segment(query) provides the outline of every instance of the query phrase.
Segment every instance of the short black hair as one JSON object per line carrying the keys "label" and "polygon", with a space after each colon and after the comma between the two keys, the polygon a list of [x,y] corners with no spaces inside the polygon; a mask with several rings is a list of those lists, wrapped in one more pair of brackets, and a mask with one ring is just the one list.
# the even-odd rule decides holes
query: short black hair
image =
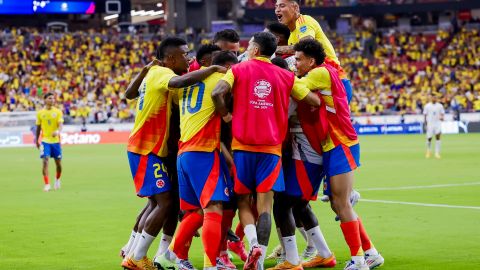
{"label": "short black hair", "polygon": [[290,31],[288,27],[286,25],[276,22],[275,22],[268,25],[267,24],[267,28],[270,32],[282,35],[288,40],[290,35]]}
{"label": "short black hair", "polygon": [[213,40],[213,43],[215,43],[219,41],[225,41],[229,42],[236,43],[240,41],[240,37],[238,33],[235,30],[231,29],[226,29],[216,33]]}
{"label": "short black hair", "polygon": [[259,45],[260,53],[261,55],[266,56],[272,56],[275,52],[277,48],[277,42],[276,38],[272,33],[268,32],[258,32],[254,34],[253,38],[253,42],[257,43]]}
{"label": "short black hair", "polygon": [[179,47],[185,45],[187,45],[187,42],[183,39],[176,37],[169,37],[164,40],[161,43],[157,50],[156,54],[156,58],[159,60],[163,60],[165,57],[166,51],[170,48],[175,47]]}
{"label": "short black hair", "polygon": [[237,57],[233,52],[229,51],[222,51],[218,52],[215,52],[212,60],[212,64],[215,65],[225,66],[227,63],[231,63],[235,64],[238,63],[238,59]]}
{"label": "short black hair", "polygon": [[206,45],[202,45],[198,50],[196,56],[196,58],[198,62],[202,60],[203,57],[216,51],[221,51],[221,49],[219,46],[212,44],[204,44]]}
{"label": "short black hair", "polygon": [[44,99],[45,99],[51,96],[54,96],[54,93],[52,92],[48,92],[44,94]]}
{"label": "short black hair", "polygon": [[307,40],[303,40],[293,46],[295,51],[303,52],[306,56],[314,58],[317,65],[318,65],[322,64],[325,60],[326,54],[324,49],[322,45],[318,41],[309,39]]}
{"label": "short black hair", "polygon": [[271,58],[271,63],[281,68],[288,70],[290,70],[288,65],[287,61],[282,58],[283,57],[278,56],[276,57],[272,59]]}

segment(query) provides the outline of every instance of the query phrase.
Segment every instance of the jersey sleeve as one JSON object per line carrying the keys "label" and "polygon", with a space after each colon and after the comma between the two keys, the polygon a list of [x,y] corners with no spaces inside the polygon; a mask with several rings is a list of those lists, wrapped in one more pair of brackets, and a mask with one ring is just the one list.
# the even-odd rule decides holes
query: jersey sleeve
{"label": "jersey sleeve", "polygon": [[311,21],[307,20],[302,16],[302,17],[297,20],[298,33],[298,37],[299,41],[303,38],[308,37],[313,37],[311,38],[315,39],[315,31],[313,23]]}
{"label": "jersey sleeve", "polygon": [[222,80],[229,84],[231,88],[233,88],[234,80],[235,82],[235,77],[232,70],[230,70],[232,69],[228,70],[226,74],[225,74],[221,80]]}
{"label": "jersey sleeve", "polygon": [[57,119],[58,123],[63,123],[64,121],[63,116],[63,112],[60,110],[58,110],[58,114]]}
{"label": "jersey sleeve", "polygon": [[40,112],[37,112],[36,119],[36,125],[41,125],[41,123]]}
{"label": "jersey sleeve", "polygon": [[314,91],[326,89],[330,89],[331,85],[330,74],[329,74],[327,69],[320,67],[321,68],[316,68],[312,70],[304,77],[299,80],[304,83],[309,90]]}
{"label": "jersey sleeve", "polygon": [[302,100],[308,95],[310,91],[307,87],[301,80],[296,77],[295,76],[293,87],[291,94],[292,97],[298,100]]}
{"label": "jersey sleeve", "polygon": [[146,76],[150,76],[149,77],[148,83],[152,85],[154,90],[155,89],[161,90],[165,91],[170,90],[168,86],[171,79],[177,76],[173,71],[167,68],[160,67],[156,67],[149,70],[153,73]]}

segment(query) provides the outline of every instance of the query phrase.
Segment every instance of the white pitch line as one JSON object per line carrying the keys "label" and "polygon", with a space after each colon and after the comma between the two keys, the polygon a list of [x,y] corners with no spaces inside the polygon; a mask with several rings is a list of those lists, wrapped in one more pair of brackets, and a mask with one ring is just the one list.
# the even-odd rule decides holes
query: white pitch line
{"label": "white pitch line", "polygon": [[429,207],[451,208],[467,209],[480,210],[480,206],[464,206],[456,205],[436,204],[432,204],[413,202],[394,201],[384,200],[378,200],[364,199],[360,199],[360,201],[365,202],[381,203],[388,204],[392,204],[411,205]]}
{"label": "white pitch line", "polygon": [[471,186],[480,185],[480,182],[471,182],[469,183],[448,184],[431,185],[421,186],[414,186],[394,187],[389,187],[371,188],[367,188],[355,189],[358,191],[380,191],[397,190],[401,190],[420,189],[441,188],[449,187],[464,186]]}

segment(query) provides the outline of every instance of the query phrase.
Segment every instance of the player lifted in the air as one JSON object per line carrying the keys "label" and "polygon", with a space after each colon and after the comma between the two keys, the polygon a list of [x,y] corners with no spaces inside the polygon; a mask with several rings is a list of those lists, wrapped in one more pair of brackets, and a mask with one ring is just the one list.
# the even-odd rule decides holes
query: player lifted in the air
{"label": "player lifted in the air", "polygon": [[442,104],[438,102],[437,96],[433,94],[430,95],[430,100],[425,106],[423,112],[425,120],[427,143],[426,158],[430,158],[431,154],[431,143],[433,135],[436,139],[435,148],[435,158],[439,159],[440,157],[441,139],[440,141],[441,134],[441,130],[442,122],[444,119],[445,112],[444,108]]}

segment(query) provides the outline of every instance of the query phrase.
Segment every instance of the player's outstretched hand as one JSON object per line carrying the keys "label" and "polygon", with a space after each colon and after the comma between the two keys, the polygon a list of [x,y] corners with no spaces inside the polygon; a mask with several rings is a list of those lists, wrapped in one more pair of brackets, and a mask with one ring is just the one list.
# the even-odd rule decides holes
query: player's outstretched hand
{"label": "player's outstretched hand", "polygon": [[225,67],[217,65],[212,65],[211,67],[215,68],[215,71],[218,72],[222,73],[226,73],[228,69]]}
{"label": "player's outstretched hand", "polygon": [[151,61],[151,62],[144,67],[148,70],[152,67],[156,65],[160,65],[160,61],[157,59],[152,60],[154,61]]}

